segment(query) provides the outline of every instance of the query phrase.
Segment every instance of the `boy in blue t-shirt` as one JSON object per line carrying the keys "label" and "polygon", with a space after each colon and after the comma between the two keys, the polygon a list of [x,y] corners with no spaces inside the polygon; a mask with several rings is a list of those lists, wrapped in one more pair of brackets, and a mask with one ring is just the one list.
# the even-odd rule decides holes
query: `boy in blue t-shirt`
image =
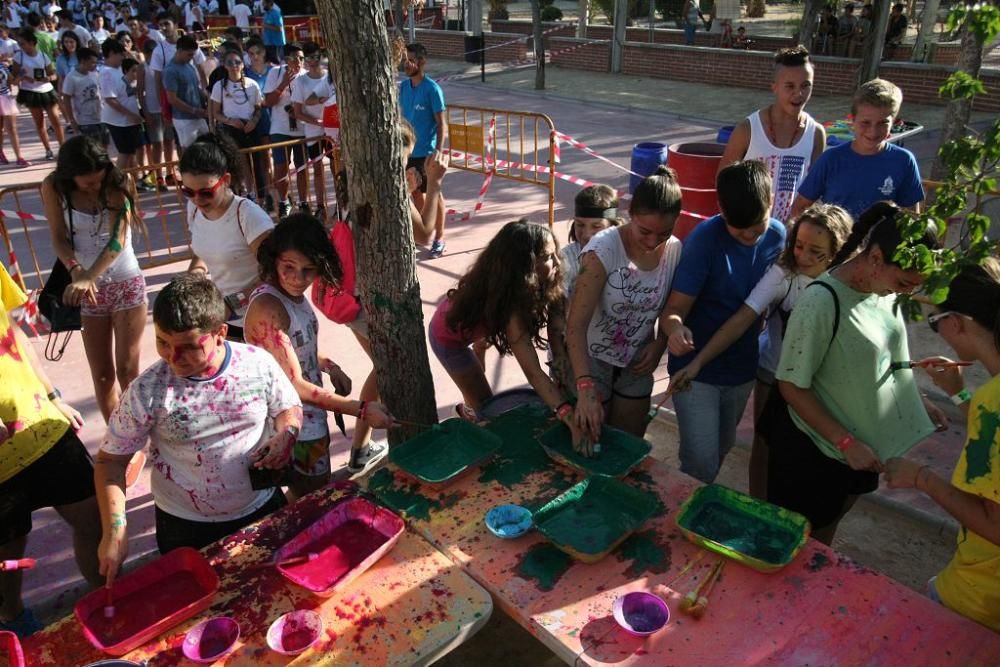
{"label": "boy in blue t-shirt", "polygon": [[[428,155],[443,147],[447,137],[447,124],[445,116],[445,104],[443,92],[438,84],[424,74],[427,50],[421,43],[407,44],[403,65],[407,79],[400,82],[399,101],[402,114],[414,129],[416,141],[407,164],[407,171],[413,169],[419,177],[417,181],[417,189],[412,193],[414,204],[418,210],[423,210],[427,182],[424,164]],[[435,233],[430,252],[432,257],[437,257],[444,253],[445,245],[443,238],[446,206],[440,193],[435,226]]]}
{"label": "boy in blue t-shirt", "polygon": [[[772,180],[763,162],[752,160],[734,163],[720,171],[717,177],[717,190],[721,213],[697,226],[686,239],[667,303],[660,319],[661,330],[668,338],[669,359],[668,370],[672,376],[689,363],[695,354],[738,309],[784,248],[785,228],[781,222],[769,216],[772,203]],[[757,327],[751,326],[734,344],[705,366],[687,388],[672,395],[679,423],[681,470],[707,484],[714,480],[726,454],[734,444],[736,429],[753,386],[758,362]]]}
{"label": "boy in blue t-shirt", "polygon": [[925,197],[917,162],[911,152],[888,142],[892,126],[902,104],[902,91],[891,82],[881,79],[874,79],[862,85],[854,96],[852,104],[854,139],[851,143],[829,149],[817,160],[800,186],[790,215],[793,219],[817,200],[843,207],[856,219],[876,202],[884,200],[892,201],[901,207],[919,212],[919,204]]}

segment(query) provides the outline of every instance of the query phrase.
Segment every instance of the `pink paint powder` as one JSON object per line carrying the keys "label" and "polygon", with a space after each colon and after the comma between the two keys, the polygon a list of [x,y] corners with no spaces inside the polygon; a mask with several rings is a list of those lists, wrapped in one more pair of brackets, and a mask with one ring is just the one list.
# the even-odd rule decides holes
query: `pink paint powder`
{"label": "pink paint powder", "polygon": [[322,590],[330,587],[387,541],[388,537],[369,525],[368,521],[352,520],[344,523],[308,546],[304,551],[317,553],[318,557],[313,560],[288,567],[309,589]]}
{"label": "pink paint powder", "polygon": [[102,606],[97,606],[87,617],[86,624],[103,645],[111,646],[137,634],[161,620],[177,612],[205,595],[205,590],[191,572],[180,571],[173,574],[168,578],[129,594],[114,599],[115,614],[111,619],[105,618]]}

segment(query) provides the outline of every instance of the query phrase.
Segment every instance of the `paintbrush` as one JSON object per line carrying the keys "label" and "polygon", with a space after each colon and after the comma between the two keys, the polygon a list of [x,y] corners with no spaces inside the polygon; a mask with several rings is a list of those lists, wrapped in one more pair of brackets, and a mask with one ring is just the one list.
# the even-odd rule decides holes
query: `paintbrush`
{"label": "paintbrush", "polygon": [[721,561],[714,573],[714,577],[710,576],[706,585],[694,606],[690,608],[689,612],[694,618],[699,619],[705,614],[709,602],[708,598],[713,587],[720,577],[726,561]]}
{"label": "paintbrush", "polygon": [[310,552],[308,553],[288,558],[281,561],[275,562],[268,561],[254,565],[255,568],[270,567],[287,567],[313,561],[319,557],[319,554],[314,552]]}
{"label": "paintbrush", "polygon": [[425,423],[395,418],[393,420],[393,427],[402,426],[411,426],[421,428],[425,428],[429,429],[434,427],[432,426],[434,425]]}
{"label": "paintbrush", "polygon": [[939,362],[932,360],[925,360],[917,361],[908,360],[892,362],[890,369],[894,371],[903,369],[922,368],[931,368],[940,369],[958,367],[966,367],[971,366],[973,362],[962,361]]}
{"label": "paintbrush", "polygon": [[106,597],[105,604],[103,608],[103,614],[105,619],[112,619],[115,615],[115,608],[113,602],[113,595],[111,586],[105,586]]}
{"label": "paintbrush", "polygon": [[681,603],[680,608],[682,612],[690,614],[692,609],[698,602],[702,590],[708,582],[712,580],[723,562],[719,560],[715,565],[707,577],[702,581],[691,591],[685,596]]}
{"label": "paintbrush", "polygon": [[35,567],[36,563],[36,559],[30,558],[24,558],[16,560],[8,560],[0,561],[0,571],[11,571],[31,569]]}

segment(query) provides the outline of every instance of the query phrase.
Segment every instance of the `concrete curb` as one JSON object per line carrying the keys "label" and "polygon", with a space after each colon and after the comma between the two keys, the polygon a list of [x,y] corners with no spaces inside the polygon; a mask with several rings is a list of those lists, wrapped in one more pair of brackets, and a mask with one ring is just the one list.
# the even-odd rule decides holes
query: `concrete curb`
{"label": "concrete curb", "polygon": [[[922,528],[939,535],[957,532],[960,527],[960,523],[950,516],[939,516],[900,502],[876,491],[876,492],[863,495],[858,502],[868,504],[886,512],[899,514],[911,521],[920,524]],[[677,427],[677,418],[674,410],[660,406],[657,417]],[[751,448],[751,443],[745,440],[737,438],[736,447],[747,450]]]}

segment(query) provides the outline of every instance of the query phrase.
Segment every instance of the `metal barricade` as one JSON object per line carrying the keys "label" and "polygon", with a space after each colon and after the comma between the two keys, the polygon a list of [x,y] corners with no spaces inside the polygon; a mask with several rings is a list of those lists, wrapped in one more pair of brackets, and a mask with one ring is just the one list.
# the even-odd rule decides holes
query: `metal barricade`
{"label": "metal barricade", "polygon": [[[56,256],[51,244],[49,228],[41,196],[41,181],[0,189],[0,232],[7,257],[6,264],[21,287],[27,291],[42,287]],[[145,270],[192,258],[187,217],[187,200],[181,193],[179,183],[168,191],[139,192],[135,210],[144,224],[133,231],[133,246],[141,267]],[[336,200],[331,170],[327,168],[327,158],[333,161],[334,171],[340,168],[338,149],[326,147],[318,159],[308,161],[299,169],[305,173],[305,202],[322,203],[331,214]],[[303,138],[248,148],[240,151],[248,156],[249,169],[247,183],[252,191],[253,177],[253,155],[262,154],[269,164],[271,150],[275,148],[290,148],[301,144],[306,151],[307,140]],[[164,174],[176,173],[177,160],[126,169],[137,180],[144,172],[157,171]],[[315,188],[314,166],[318,162],[321,166],[326,195],[324,202],[316,202],[312,195]],[[289,163],[289,182],[296,179],[296,167]],[[275,185],[273,179],[268,179],[267,190],[272,191]],[[290,183],[290,192],[296,192],[297,183]]]}
{"label": "metal barricade", "polygon": [[448,105],[446,112],[452,167],[487,174],[493,169],[496,177],[546,188],[548,195],[548,223],[551,228],[554,223],[556,147],[553,122],[546,114],[458,105]]}

